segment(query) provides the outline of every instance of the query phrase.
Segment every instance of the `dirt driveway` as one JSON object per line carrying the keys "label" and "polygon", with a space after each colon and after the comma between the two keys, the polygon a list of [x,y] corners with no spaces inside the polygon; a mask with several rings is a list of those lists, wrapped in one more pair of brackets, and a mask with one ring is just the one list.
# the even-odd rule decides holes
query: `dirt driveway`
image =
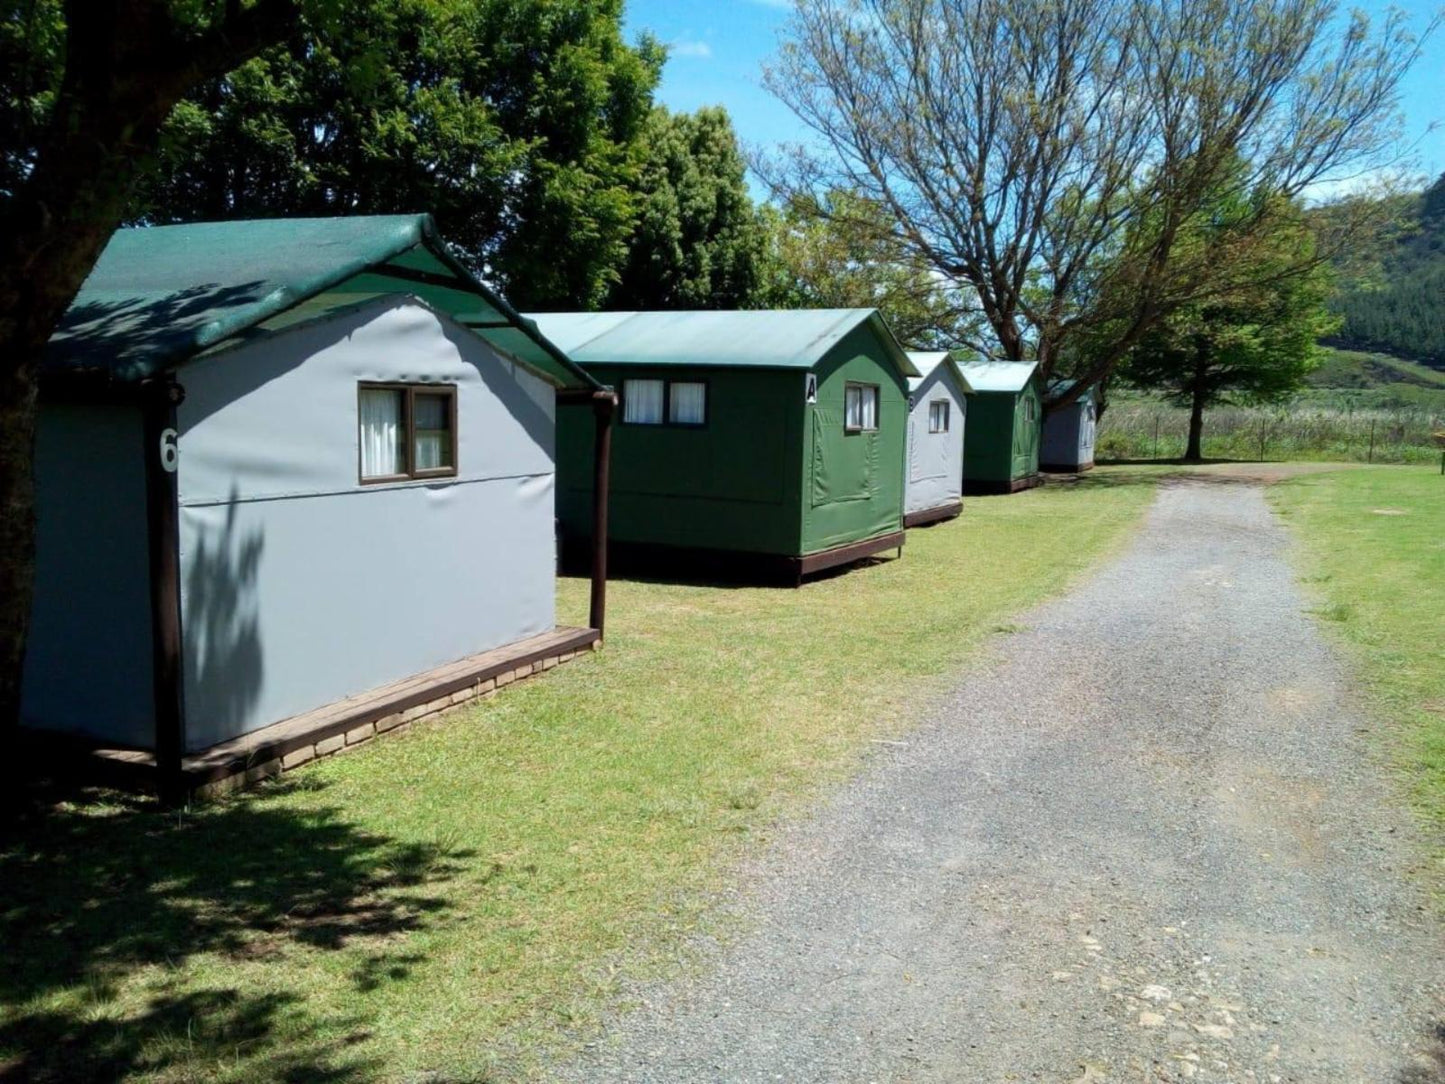
{"label": "dirt driveway", "polygon": [[620,1017],[557,1078],[593,1081],[909,1081],[990,1082],[1219,1081],[1302,1084],[1445,1081],[1442,934],[1408,875],[1415,854],[1409,824],[1368,752],[1368,719],[1351,697],[1343,670],[1310,619],[1284,558],[1285,538],[1255,484],[1214,480],[1166,485],[1129,550],[1069,595],[1021,618],[1024,630],[1001,638],[993,660],[975,667],[902,745],[887,747],[809,821],[790,827],[749,871],[737,902],[748,931],[728,945],[707,947],[699,976],[636,991],[641,1007]]}

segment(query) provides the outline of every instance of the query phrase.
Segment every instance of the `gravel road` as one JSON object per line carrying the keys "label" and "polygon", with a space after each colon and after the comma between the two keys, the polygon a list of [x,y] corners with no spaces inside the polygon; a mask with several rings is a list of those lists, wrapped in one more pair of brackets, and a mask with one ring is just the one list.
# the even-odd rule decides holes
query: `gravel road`
{"label": "gravel road", "polygon": [[1286,539],[1256,485],[1213,482],[1165,486],[1129,549],[1069,595],[1032,612],[897,746],[888,746],[808,820],[790,827],[746,870],[738,903],[747,931],[727,945],[704,946],[701,974],[635,991],[640,1007],[616,1018],[557,1079],[626,1082],[1103,1081],[1372,1082],[1419,1084],[1445,1080],[1445,943],[1408,871],[1417,854],[1409,823],[1368,751],[1368,718],[1352,698],[1341,666],[1312,623],[1285,560]]}

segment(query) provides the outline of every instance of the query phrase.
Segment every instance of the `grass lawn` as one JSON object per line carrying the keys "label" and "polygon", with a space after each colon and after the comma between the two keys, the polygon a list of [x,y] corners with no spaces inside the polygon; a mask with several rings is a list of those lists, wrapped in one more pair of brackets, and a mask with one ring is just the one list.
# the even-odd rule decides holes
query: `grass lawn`
{"label": "grass lawn", "polygon": [[1369,692],[1396,725],[1390,733],[1389,753],[1405,776],[1430,833],[1436,859],[1435,888],[1445,883],[1445,477],[1432,467],[1385,467],[1297,477],[1270,489],[1272,502],[1296,531],[1307,583],[1320,599],[1319,615],[1343,637],[1355,654]]}
{"label": "grass lawn", "polygon": [[[607,649],[415,729],[301,771],[265,790],[170,815],[113,795],[82,796],[8,828],[0,839],[0,1078],[212,1080],[484,1080],[525,1066],[529,1051],[605,1006],[616,968],[640,972],[667,964],[742,847],[810,795],[848,774],[876,738],[901,732],[961,659],[990,639],[1006,646],[1010,615],[1056,591],[1124,538],[1152,494],[1151,474],[1098,474],[1094,485],[1052,486],[1012,497],[971,500],[962,520],[911,533],[905,556],[792,590],[614,582]],[[561,582],[561,619],[578,621],[585,610],[585,582]]]}

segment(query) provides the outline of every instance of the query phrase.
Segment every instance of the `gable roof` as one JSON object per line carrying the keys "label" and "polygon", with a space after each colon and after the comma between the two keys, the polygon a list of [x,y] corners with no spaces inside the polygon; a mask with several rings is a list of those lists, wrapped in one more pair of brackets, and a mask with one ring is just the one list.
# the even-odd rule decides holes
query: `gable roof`
{"label": "gable roof", "polygon": [[[1050,382],[1047,388],[1047,397],[1051,400],[1061,397],[1073,389],[1079,381],[1072,379],[1057,379]],[[1092,401],[1094,396],[1094,386],[1090,385],[1079,396],[1074,405],[1081,405]]]}
{"label": "gable roof", "polygon": [[1018,362],[977,360],[964,362],[961,367],[964,375],[976,392],[997,392],[1016,393],[1025,389],[1037,370],[1037,362]]}
{"label": "gable roof", "polygon": [[909,379],[909,392],[915,391],[941,366],[946,366],[962,389],[967,394],[972,394],[974,390],[950,351],[909,351],[908,356],[921,375]]}
{"label": "gable roof", "polygon": [[390,294],[415,294],[560,387],[596,388],[600,386],[491,289],[478,281],[449,253],[429,214],[236,221],[121,229],[114,234],[51,339],[44,364],[46,377],[90,379],[122,384],[146,379],[249,334],[278,330],[365,299]]}
{"label": "gable roof", "polygon": [[649,311],[593,313],[582,312],[529,314],[542,331],[580,364],[734,367],[769,369],[811,369],[845,336],[864,324],[872,327],[891,361],[905,377],[918,373],[876,309],[847,309]]}

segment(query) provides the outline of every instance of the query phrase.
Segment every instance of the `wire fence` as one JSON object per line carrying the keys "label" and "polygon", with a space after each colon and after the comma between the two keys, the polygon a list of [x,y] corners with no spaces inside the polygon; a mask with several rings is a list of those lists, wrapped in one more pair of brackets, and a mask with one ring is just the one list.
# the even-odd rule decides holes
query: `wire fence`
{"label": "wire fence", "polygon": [[[1205,411],[1202,454],[1207,458],[1269,460],[1310,459],[1389,463],[1431,462],[1442,455],[1435,435],[1445,430],[1445,412],[1430,410],[1345,409],[1298,405],[1281,408],[1226,407]],[[1095,452],[1098,459],[1173,459],[1183,457],[1187,444],[1189,412],[1152,401],[1111,401],[1100,420]]]}

